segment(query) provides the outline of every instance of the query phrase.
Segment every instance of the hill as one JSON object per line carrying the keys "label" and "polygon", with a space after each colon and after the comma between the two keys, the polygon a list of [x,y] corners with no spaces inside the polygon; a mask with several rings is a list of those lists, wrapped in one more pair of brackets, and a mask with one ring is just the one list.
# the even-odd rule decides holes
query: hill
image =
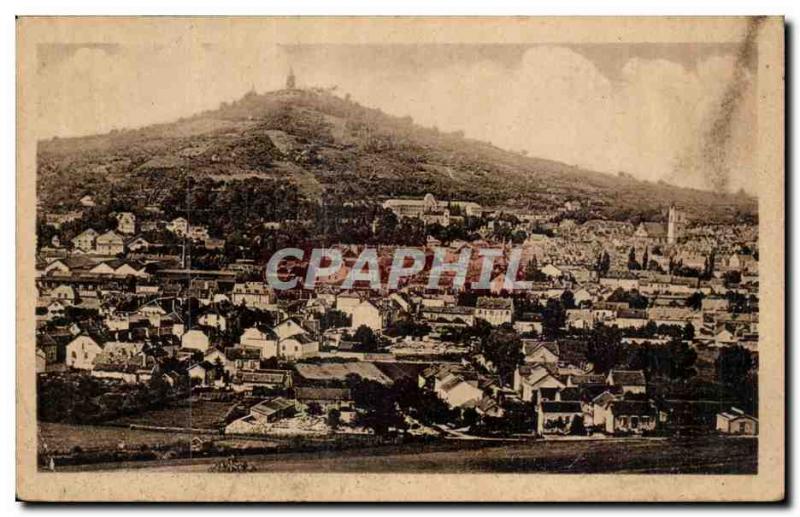
{"label": "hill", "polygon": [[[661,209],[674,202],[693,219],[724,222],[756,216],[756,199],[743,195],[722,194],[639,181],[627,175],[610,175],[503,150],[487,143],[464,138],[461,133],[447,133],[415,125],[410,117],[394,117],[322,90],[282,90],[261,95],[248,93],[242,99],[176,122],[94,136],[41,141],[38,147],[38,175],[40,199],[44,206],[71,205],[86,192],[101,196],[111,188],[134,188],[139,183],[174,177],[175,172],[197,178],[227,181],[248,178],[263,178],[292,184],[311,201],[323,196],[346,201],[372,201],[394,196],[421,196],[430,191],[438,198],[474,200],[486,205],[511,208],[560,206],[567,200],[579,200],[591,207],[591,215],[619,219],[629,218],[660,219]],[[167,181],[163,189],[175,188],[174,182]]]}

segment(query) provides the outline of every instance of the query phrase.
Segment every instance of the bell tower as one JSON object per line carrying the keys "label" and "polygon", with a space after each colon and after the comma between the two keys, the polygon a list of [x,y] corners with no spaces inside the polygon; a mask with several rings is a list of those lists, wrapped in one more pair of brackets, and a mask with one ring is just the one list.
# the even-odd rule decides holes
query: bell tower
{"label": "bell tower", "polygon": [[676,208],[674,204],[672,204],[669,209],[668,215],[667,238],[668,244],[676,244],[679,232],[680,215]]}

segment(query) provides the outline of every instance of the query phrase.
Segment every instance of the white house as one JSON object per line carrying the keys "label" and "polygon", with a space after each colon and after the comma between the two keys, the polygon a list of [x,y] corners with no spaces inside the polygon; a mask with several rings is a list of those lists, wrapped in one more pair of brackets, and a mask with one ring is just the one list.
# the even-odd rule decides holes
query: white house
{"label": "white house", "polygon": [[196,350],[204,353],[209,349],[210,344],[208,336],[200,330],[192,329],[183,334],[181,338],[181,348]]}
{"label": "white house", "polygon": [[239,343],[242,348],[256,349],[260,351],[262,360],[278,356],[278,347],[277,349],[278,337],[272,330],[258,326],[254,326],[245,329],[240,337]]}
{"label": "white house", "polygon": [[319,342],[306,334],[298,334],[279,340],[279,356],[288,360],[295,360],[319,355]]}
{"label": "white house", "polygon": [[94,367],[96,357],[104,350],[92,337],[85,334],[81,334],[73,339],[66,347],[66,365],[72,368],[90,370]]}
{"label": "white house", "polygon": [[364,325],[375,331],[380,331],[383,327],[383,318],[380,309],[368,300],[364,300],[352,309],[352,328],[356,329],[363,325]]}
{"label": "white house", "polygon": [[740,409],[733,407],[729,411],[721,412],[716,415],[716,430],[722,433],[729,434],[758,435],[758,421],[755,417],[748,415]]}
{"label": "white house", "polygon": [[482,319],[495,326],[512,322],[512,317],[514,308],[512,299],[506,298],[479,297],[476,303],[475,317]]}
{"label": "white house", "polygon": [[111,230],[97,237],[95,241],[95,253],[102,255],[116,255],[124,252],[124,239],[118,234],[112,230]]}
{"label": "white house", "polygon": [[129,212],[123,212],[118,214],[117,215],[117,231],[122,234],[131,235],[136,232],[136,217],[133,213]]}

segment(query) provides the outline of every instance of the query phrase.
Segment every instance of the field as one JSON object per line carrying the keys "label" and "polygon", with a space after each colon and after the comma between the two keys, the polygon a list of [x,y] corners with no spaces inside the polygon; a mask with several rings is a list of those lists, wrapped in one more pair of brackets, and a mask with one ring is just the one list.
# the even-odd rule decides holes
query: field
{"label": "field", "polygon": [[224,426],[224,418],[227,412],[232,407],[232,402],[200,401],[183,401],[168,408],[156,410],[146,411],[140,414],[116,419],[111,423],[127,425],[131,424],[155,426],[216,430]]}
{"label": "field", "polygon": [[[571,441],[542,441],[507,443],[448,441],[426,445],[414,444],[345,450],[247,456],[245,460],[261,472],[353,472],[474,473],[497,472],[515,473],[532,472],[563,473],[646,473],[751,474],[757,471],[757,440],[750,438],[697,437],[680,439],[618,439]],[[153,462],[133,462],[85,466],[79,470],[144,468],[149,470],[205,472],[215,460],[210,457]]]}
{"label": "field", "polygon": [[79,446],[83,451],[96,450],[115,450],[123,443],[127,449],[135,449],[144,445],[154,448],[189,442],[193,435],[186,433],[170,433],[131,429],[124,427],[77,425],[39,422],[39,437],[47,446],[49,452],[68,452]]}

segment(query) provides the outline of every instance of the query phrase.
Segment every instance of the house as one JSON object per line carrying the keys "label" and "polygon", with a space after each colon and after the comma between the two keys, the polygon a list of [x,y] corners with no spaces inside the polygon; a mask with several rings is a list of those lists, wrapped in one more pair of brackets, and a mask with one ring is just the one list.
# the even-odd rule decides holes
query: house
{"label": "house", "polygon": [[231,304],[238,306],[243,305],[251,308],[266,309],[272,302],[271,292],[265,283],[261,282],[245,282],[235,284],[231,292]]}
{"label": "house", "polygon": [[186,235],[188,238],[194,241],[205,241],[210,239],[209,233],[207,227],[202,225],[189,225]]}
{"label": "house", "polygon": [[311,357],[319,356],[319,342],[311,337],[307,334],[297,334],[290,337],[280,340],[278,344],[278,352],[280,356],[285,359],[294,360]]}
{"label": "house", "polygon": [[428,307],[423,307],[420,312],[420,316],[432,324],[440,324],[444,326],[472,326],[474,323],[474,308],[470,307],[456,306],[443,306],[439,307],[433,306]]}
{"label": "house", "polygon": [[515,330],[520,334],[533,333],[541,334],[543,331],[543,318],[541,314],[536,313],[526,312],[521,315],[513,324]]}
{"label": "house", "polygon": [[136,233],[136,217],[133,213],[129,212],[122,212],[116,215],[117,221],[117,232],[127,235],[131,235]]}
{"label": "house", "polygon": [[272,328],[272,330],[279,340],[309,333],[293,318],[287,318]]}
{"label": "house", "polygon": [[657,419],[657,412],[655,406],[652,401],[634,400],[614,400],[607,404],[603,420],[605,428],[605,432],[609,434],[641,434],[645,432],[650,432],[655,430]]}
{"label": "house", "polygon": [[328,387],[306,386],[298,386],[294,388],[295,400],[304,404],[315,403],[325,407],[341,407],[350,405],[352,401],[352,394],[350,389],[346,387]]}
{"label": "house", "polygon": [[95,252],[100,255],[117,255],[124,252],[124,238],[112,230],[110,230],[105,233],[97,237],[95,241]]}
{"label": "house", "polygon": [[171,221],[166,225],[166,229],[176,235],[180,237],[185,236],[188,232],[188,222],[185,218],[181,217],[177,217]]}
{"label": "house", "polygon": [[278,356],[278,336],[273,330],[261,325],[257,325],[245,329],[240,337],[239,342],[241,347],[249,349],[255,349],[260,351],[261,358],[266,359]]}
{"label": "house", "polygon": [[716,430],[721,433],[729,434],[758,435],[758,421],[755,417],[748,415],[740,409],[731,406],[729,411],[720,412],[716,416]]}
{"label": "house", "polygon": [[606,382],[610,386],[620,388],[623,393],[642,394],[646,393],[646,381],[643,370],[612,370],[608,373]]}
{"label": "house", "polygon": [[35,363],[36,373],[44,373],[47,368],[47,354],[42,348],[36,347],[36,356]]}
{"label": "house", "polygon": [[153,244],[140,235],[129,240],[126,245],[128,250],[136,252],[139,251],[147,251]]}
{"label": "house", "polygon": [[292,377],[291,372],[285,370],[241,369],[236,372],[232,381],[232,387],[235,392],[250,392],[261,389],[272,390],[284,390],[292,387]]}
{"label": "house", "polygon": [[495,326],[501,325],[505,323],[511,323],[514,308],[512,298],[507,298],[479,297],[476,303],[475,317],[482,319]]}
{"label": "house", "polygon": [[642,328],[646,326],[648,322],[647,313],[645,310],[631,309],[625,309],[617,311],[614,323],[618,328]]}
{"label": "house", "polygon": [[53,289],[50,293],[50,299],[53,301],[57,300],[61,302],[65,305],[71,305],[75,304],[78,299],[75,289],[71,285],[63,284]]}
{"label": "house", "polygon": [[85,230],[72,239],[71,242],[74,248],[87,253],[93,251],[95,245],[95,241],[99,235],[98,232],[91,228]]}
{"label": "house", "polygon": [[384,320],[380,309],[367,299],[352,308],[351,316],[352,320],[351,327],[357,330],[362,324],[375,331],[380,331],[384,325]]}
{"label": "house", "polygon": [[634,237],[646,241],[651,244],[666,244],[668,240],[668,228],[664,223],[654,222],[641,222],[634,233]]}
{"label": "house", "polygon": [[232,377],[238,372],[244,370],[256,370],[260,368],[261,354],[261,350],[254,348],[253,349],[240,347],[230,347],[225,350],[226,361],[222,362],[225,366],[225,371],[229,373]]}
{"label": "house", "polygon": [[209,386],[213,384],[216,379],[217,372],[221,369],[216,365],[210,363],[204,360],[204,361],[195,364],[188,368],[187,371],[192,385]]}
{"label": "house", "polygon": [[589,329],[593,327],[594,323],[594,316],[592,310],[588,309],[568,309],[566,312],[566,327],[574,329]]}
{"label": "house", "polygon": [[204,353],[208,350],[210,343],[208,336],[200,330],[196,329],[192,329],[184,333],[181,339],[181,349],[189,349],[199,351]]}
{"label": "house", "polygon": [[296,402],[279,396],[271,399],[265,400],[255,405],[250,408],[250,414],[254,419],[263,420],[267,422],[273,422],[284,418],[288,418],[294,415],[297,411]]}
{"label": "house", "polygon": [[559,351],[557,343],[523,339],[522,342],[522,349],[525,364],[557,364],[559,361]]}
{"label": "house", "polygon": [[536,418],[536,430],[539,435],[554,434],[569,434],[576,419],[580,418],[582,424],[583,410],[580,401],[552,401],[540,400],[537,405]]}
{"label": "house", "polygon": [[438,396],[452,408],[457,408],[476,407],[484,396],[484,391],[481,387],[480,379],[475,375],[468,375],[458,374],[452,376],[442,383],[435,391]]}
{"label": "house", "polygon": [[361,298],[358,294],[350,293],[340,294],[340,295],[336,297],[336,304],[335,306],[336,310],[343,312],[349,316],[352,316],[352,313],[355,308],[356,307],[361,304]]}
{"label": "house", "polygon": [[207,327],[214,328],[220,330],[224,332],[227,327],[227,322],[226,318],[222,315],[216,312],[207,312],[198,317],[198,324]]}
{"label": "house", "polygon": [[515,392],[517,392],[522,400],[528,402],[534,400],[534,397],[541,388],[556,388],[560,389],[566,387],[566,385],[555,372],[552,366],[540,365],[526,365],[520,366],[515,370],[513,387]]}
{"label": "house", "polygon": [[68,343],[66,349],[66,365],[71,368],[87,370],[91,370],[94,366],[96,358],[103,350],[102,346],[90,336],[86,334],[81,334]]}
{"label": "house", "polygon": [[111,364],[124,365],[145,366],[147,358],[144,352],[144,343],[140,342],[118,341],[112,341],[104,343],[102,352],[95,357],[95,370],[98,365],[107,365]]}
{"label": "house", "polygon": [[557,279],[564,275],[565,271],[556,266],[552,264],[548,264],[540,269],[541,273],[545,275],[552,280],[553,279]]}

